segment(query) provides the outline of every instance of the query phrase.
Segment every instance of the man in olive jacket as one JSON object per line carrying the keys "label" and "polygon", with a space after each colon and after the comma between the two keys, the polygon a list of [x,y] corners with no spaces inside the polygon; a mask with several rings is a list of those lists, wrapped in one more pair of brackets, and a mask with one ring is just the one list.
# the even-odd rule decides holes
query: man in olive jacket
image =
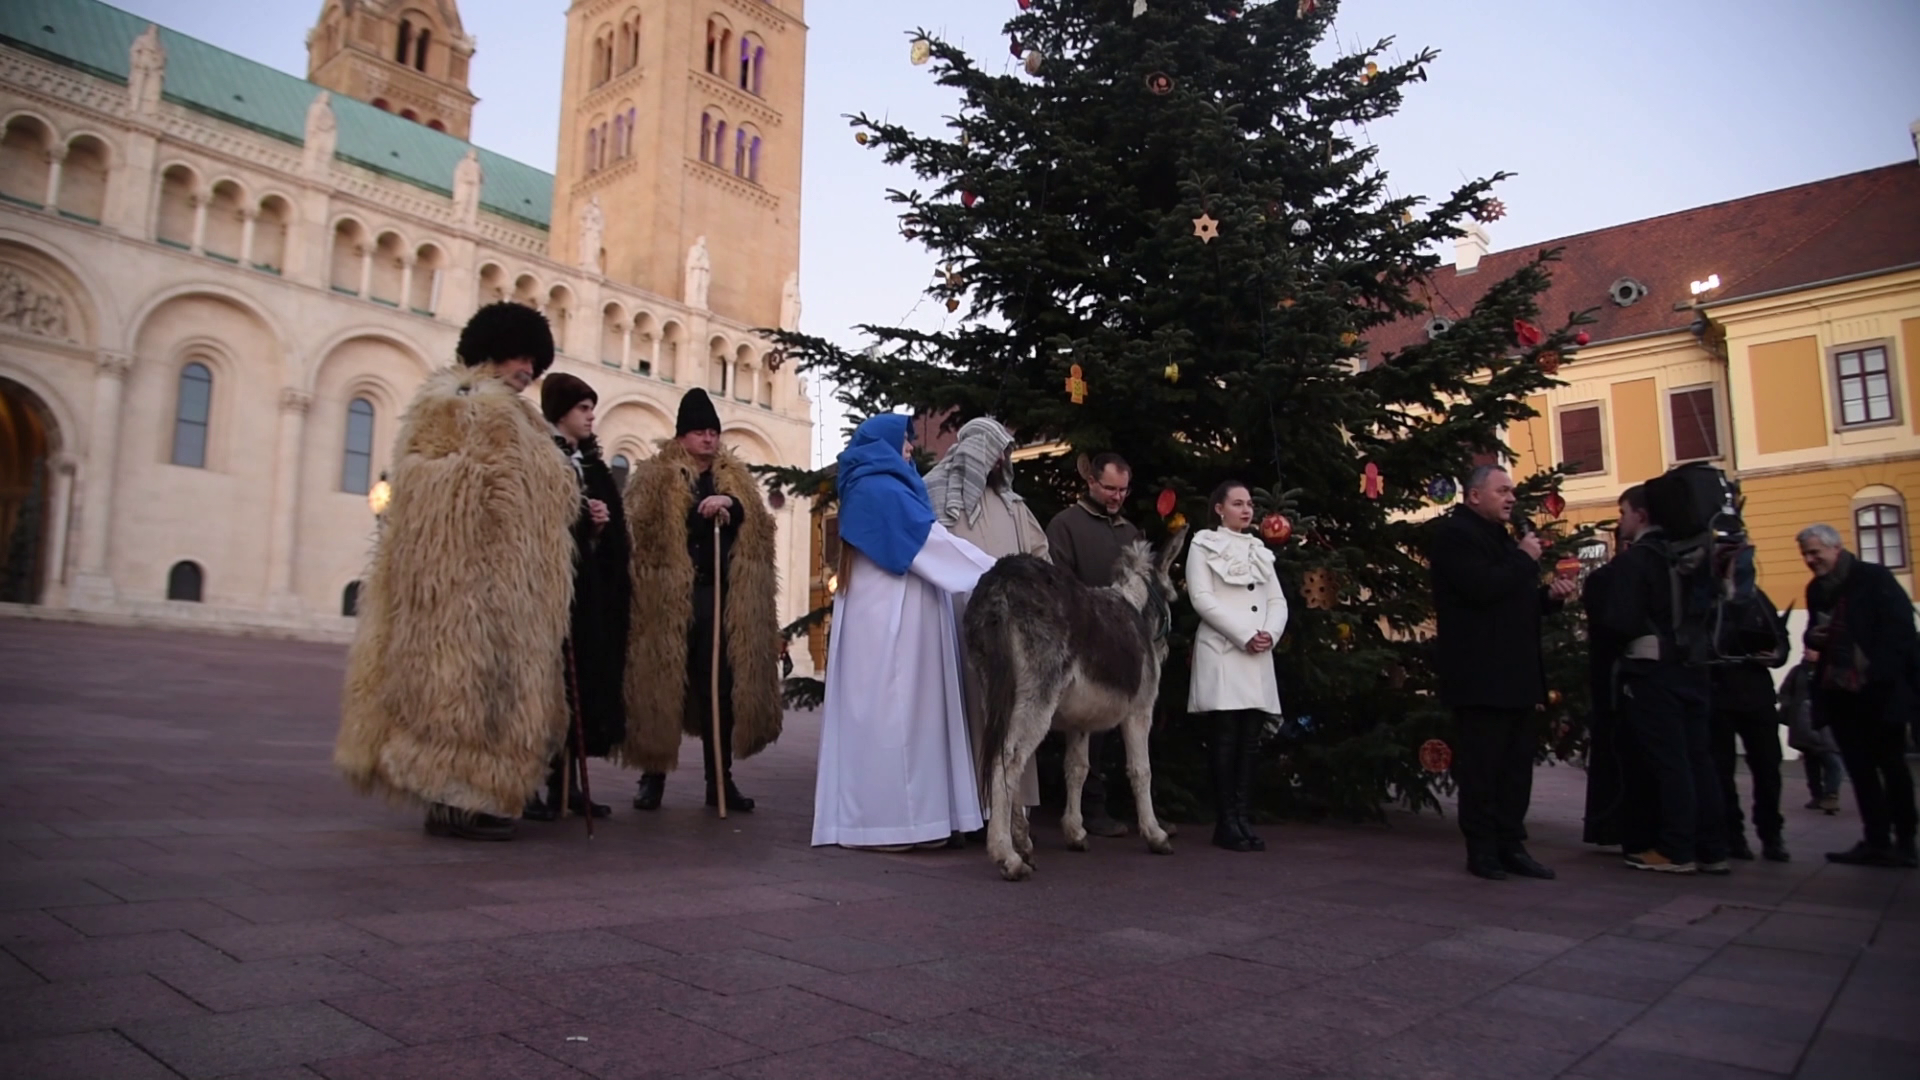
{"label": "man in olive jacket", "polygon": [[1530,531],[1516,542],[1508,527],[1515,501],[1513,479],[1505,469],[1487,464],[1472,471],[1463,504],[1435,523],[1428,548],[1437,628],[1437,666],[1442,700],[1454,710],[1458,725],[1451,771],[1459,788],[1458,817],[1467,844],[1469,873],[1491,880],[1504,880],[1510,873],[1549,880],[1556,875],[1526,852],[1524,819],[1530,802],[1537,732],[1536,708],[1546,701],[1546,689],[1541,647],[1543,614],[1558,607],[1576,588],[1571,581],[1557,580],[1549,587],[1540,586],[1541,539]]}

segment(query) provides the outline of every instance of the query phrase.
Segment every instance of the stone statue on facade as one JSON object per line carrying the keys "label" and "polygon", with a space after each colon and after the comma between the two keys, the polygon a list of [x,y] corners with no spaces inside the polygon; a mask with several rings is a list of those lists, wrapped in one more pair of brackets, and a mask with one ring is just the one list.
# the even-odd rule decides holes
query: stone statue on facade
{"label": "stone statue on facade", "polygon": [[166,52],[160,40],[158,26],[149,24],[146,30],[134,40],[131,47],[128,82],[129,103],[134,112],[148,114],[157,111],[163,89]]}
{"label": "stone statue on facade", "polygon": [[580,242],[578,261],[581,268],[588,273],[597,275],[602,273],[601,254],[604,236],[605,218],[597,194],[582,208],[580,216]]}
{"label": "stone statue on facade", "polygon": [[321,175],[329,169],[337,146],[338,135],[337,122],[330,104],[330,93],[321,90],[316,96],[307,113],[305,126],[303,164],[308,174]]}
{"label": "stone statue on facade", "polygon": [[470,148],[455,167],[453,179],[452,198],[455,216],[460,222],[471,225],[477,221],[483,173],[476,149]]}
{"label": "stone statue on facade", "polygon": [[787,331],[797,331],[801,314],[801,302],[797,270],[789,274],[784,284],[783,288],[778,328]]}
{"label": "stone statue on facade", "polygon": [[711,264],[705,235],[700,235],[689,251],[685,267],[684,301],[691,309],[704,310],[708,305],[708,296],[711,274]]}

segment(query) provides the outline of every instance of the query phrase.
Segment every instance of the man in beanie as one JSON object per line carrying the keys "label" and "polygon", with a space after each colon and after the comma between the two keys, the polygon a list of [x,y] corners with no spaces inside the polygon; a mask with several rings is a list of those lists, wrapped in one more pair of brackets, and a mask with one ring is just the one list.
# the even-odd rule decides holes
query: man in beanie
{"label": "man in beanie", "polygon": [[[776,601],[774,523],[748,467],[720,443],[720,419],[706,392],[695,387],[680,402],[675,439],[663,443],[657,455],[634,466],[625,500],[632,545],[633,604],[626,676],[627,736],[619,757],[644,772],[633,806],[646,811],[660,807],[666,774],[677,767],[682,732],[702,738],[707,805],[717,805],[717,786],[723,783],[728,810],[751,812],[755,802],[738,792],[731,775],[732,759],[756,754],[780,736],[782,717],[777,664],[780,648]],[[721,639],[719,712],[721,775],[715,776],[711,682],[714,634]],[[722,568],[715,577],[716,524]],[[725,607],[720,621],[714,621],[716,594]]]}
{"label": "man in beanie", "polygon": [[[571,677],[584,733],[585,754],[604,758],[623,740],[625,731],[624,676],[630,610],[630,546],[619,487],[593,435],[598,394],[584,380],[565,373],[551,373],[541,380],[541,412],[554,431],[554,442],[571,468],[580,493],[582,511],[574,530],[575,549],[574,594],[570,623]],[[523,816],[533,820],[551,820],[559,815],[563,788],[571,790],[567,805],[575,814],[588,812],[577,773],[570,783],[564,777],[578,751],[570,739],[566,753],[557,755],[548,778],[546,800],[530,802]],[[611,808],[595,802],[591,811],[596,816],[608,816]]]}
{"label": "man in beanie", "polygon": [[539,412],[521,394],[554,360],[552,333],[543,315],[522,305],[497,302],[478,311],[460,334],[457,365],[431,374],[404,415],[391,466],[392,498],[360,596],[355,640],[350,651],[335,764],[359,790],[429,805],[425,827],[434,835],[483,840],[508,840],[527,796],[541,781],[568,728],[562,647],[567,635],[573,594],[574,522],[580,511],[579,488]]}

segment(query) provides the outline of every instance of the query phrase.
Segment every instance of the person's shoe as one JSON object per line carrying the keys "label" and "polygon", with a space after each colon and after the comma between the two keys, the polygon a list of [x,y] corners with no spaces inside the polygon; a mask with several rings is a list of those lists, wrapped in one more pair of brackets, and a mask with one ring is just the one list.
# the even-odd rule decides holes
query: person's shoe
{"label": "person's shoe", "polygon": [[526,804],[521,816],[523,820],[539,822],[550,822],[556,820],[557,815],[553,807],[536,795]]}
{"label": "person's shoe", "polygon": [[1743,833],[1734,835],[1730,839],[1728,852],[1729,858],[1745,861],[1753,861],[1756,856]]}
{"label": "person's shoe", "polygon": [[1873,846],[1863,840],[1849,850],[1841,852],[1830,852],[1826,854],[1827,861],[1837,864],[1893,868],[1901,867],[1900,859],[1891,848]]}
{"label": "person's shoe", "polygon": [[1236,822],[1224,818],[1216,826],[1212,840],[1213,845],[1233,852],[1246,852],[1254,850],[1247,838],[1236,826]]}
{"label": "person's shoe", "polygon": [[[731,779],[727,779],[725,787],[727,800],[727,808],[729,812],[752,813],[756,805],[755,800],[742,794]],[[718,797],[714,787],[710,782],[707,786],[705,802],[708,807],[718,807]]]}
{"label": "person's shoe", "polygon": [[1129,833],[1128,827],[1112,817],[1103,810],[1084,814],[1083,819],[1083,826],[1089,835],[1106,838],[1126,837]]}
{"label": "person's shoe", "polygon": [[1697,871],[1701,874],[1716,876],[1728,876],[1732,873],[1730,864],[1727,860],[1697,863]]}
{"label": "person's shoe", "polygon": [[662,802],[666,777],[664,773],[643,773],[633,803],[635,809],[646,811],[657,810]]}
{"label": "person's shoe", "polygon": [[1819,800],[1818,807],[1830,816],[1838,814],[1841,809],[1840,798],[1836,795],[1826,795]]}
{"label": "person's shoe", "polygon": [[1820,796],[1814,796],[1805,804],[1804,809],[1815,810],[1823,809],[1824,798]]}
{"label": "person's shoe", "polygon": [[[577,816],[583,816],[585,812],[586,802],[584,797],[578,792],[573,792],[569,801],[568,806],[571,813]],[[592,804],[593,817],[604,818],[611,816],[611,807],[605,804],[596,803]]]}
{"label": "person's shoe", "polygon": [[1468,857],[1467,870],[1472,875],[1486,880],[1497,881],[1507,880],[1509,875],[1499,859],[1488,856]]}
{"label": "person's shoe", "polygon": [[1635,869],[1662,873],[1693,874],[1698,869],[1693,862],[1675,862],[1653,848],[1648,851],[1626,855],[1624,861],[1630,867]]}
{"label": "person's shoe", "polygon": [[1500,854],[1499,864],[1505,871],[1518,876],[1542,880],[1554,880],[1557,876],[1554,870],[1540,863],[1521,847]]}
{"label": "person's shoe", "polygon": [[1771,837],[1762,839],[1762,857],[1767,861],[1779,863],[1786,863],[1791,861],[1791,857],[1784,845],[1782,838],[1778,837]]}
{"label": "person's shoe", "polygon": [[1912,869],[1920,868],[1920,848],[1916,848],[1916,842],[1912,837],[1896,843],[1895,852],[1895,857],[1900,867]]}
{"label": "person's shoe", "polygon": [[430,835],[480,841],[502,841],[514,839],[515,831],[512,820],[473,811],[459,809],[443,803],[435,803],[429,809],[425,823],[426,830]]}

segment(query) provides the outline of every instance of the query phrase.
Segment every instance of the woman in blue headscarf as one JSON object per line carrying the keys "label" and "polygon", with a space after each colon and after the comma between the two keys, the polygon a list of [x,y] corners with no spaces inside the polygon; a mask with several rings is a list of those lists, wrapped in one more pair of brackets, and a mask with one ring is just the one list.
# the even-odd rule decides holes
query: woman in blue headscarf
{"label": "woman in blue headscarf", "polygon": [[908,417],[886,413],[862,423],[838,460],[839,528],[842,552],[831,627],[812,843],[889,850],[944,845],[952,834],[981,828],[982,818],[965,717],[957,604],[995,560],[939,525],[920,476],[909,462]]}

